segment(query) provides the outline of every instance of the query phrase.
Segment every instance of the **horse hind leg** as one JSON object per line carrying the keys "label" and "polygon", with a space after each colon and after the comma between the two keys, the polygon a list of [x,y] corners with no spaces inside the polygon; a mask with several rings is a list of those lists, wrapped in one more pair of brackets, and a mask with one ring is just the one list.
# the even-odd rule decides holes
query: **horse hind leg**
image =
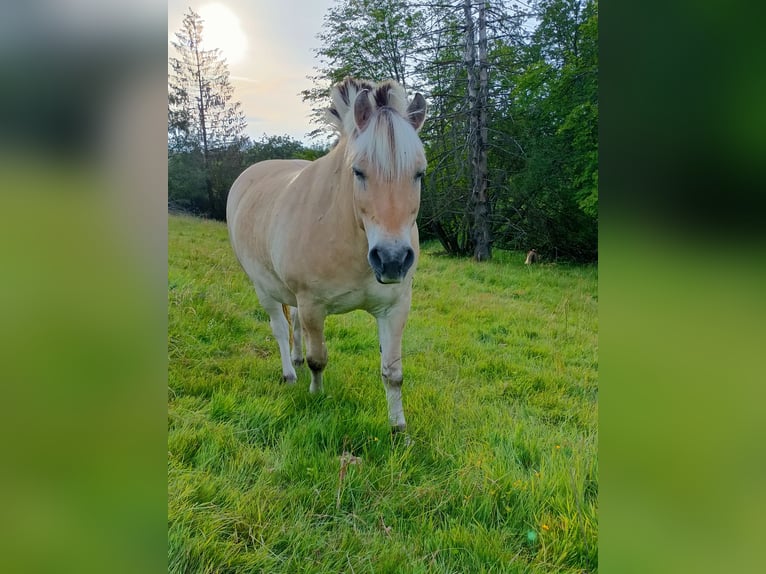
{"label": "horse hind leg", "polygon": [[310,393],[323,392],[323,371],[327,363],[327,352],[324,340],[323,332],[326,313],[322,307],[308,302],[302,302],[299,298],[298,305],[298,315],[301,335],[306,337],[306,361],[311,371]]}
{"label": "horse hind leg", "polygon": [[287,319],[284,313],[282,304],[276,300],[262,293],[258,293],[260,303],[268,314],[270,318],[270,325],[274,336],[279,348],[282,366],[282,377],[285,382],[289,384],[295,383],[297,376],[290,355],[290,327]]}
{"label": "horse hind leg", "polygon": [[293,364],[296,368],[304,364],[303,350],[302,331],[300,321],[300,317],[297,308],[291,306],[290,310],[293,327],[293,344],[291,356]]}

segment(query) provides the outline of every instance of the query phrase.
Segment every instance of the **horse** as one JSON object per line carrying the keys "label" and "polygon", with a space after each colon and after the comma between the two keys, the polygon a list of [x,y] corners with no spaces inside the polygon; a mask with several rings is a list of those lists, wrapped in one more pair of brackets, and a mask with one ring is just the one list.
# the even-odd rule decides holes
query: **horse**
{"label": "horse", "polygon": [[[260,304],[270,317],[270,326],[280,351],[283,382],[294,384],[297,379],[295,367],[303,365],[302,343],[305,338],[306,360],[311,373],[310,393],[323,392],[323,372],[329,360],[323,334],[326,315],[363,309],[376,319],[380,347],[381,371],[392,433],[406,430],[401,392],[403,380],[401,342],[411,304],[413,279],[419,256],[418,216],[422,180],[428,163],[418,134],[425,120],[427,103],[419,92],[410,101],[403,87],[391,79],[380,83],[347,78],[330,89],[331,103],[324,116],[339,138],[329,153],[313,162],[302,160],[268,160],[251,165],[233,183],[227,201],[227,222],[231,244],[239,262],[253,284]],[[290,317],[292,321],[293,345],[290,349]],[[289,318],[283,311],[283,306],[290,306]]]}

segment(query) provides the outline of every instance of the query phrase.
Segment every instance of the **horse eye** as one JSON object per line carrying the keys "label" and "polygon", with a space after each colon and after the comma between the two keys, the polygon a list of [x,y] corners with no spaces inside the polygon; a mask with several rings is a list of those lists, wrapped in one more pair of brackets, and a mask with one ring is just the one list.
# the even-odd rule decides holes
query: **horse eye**
{"label": "horse eye", "polygon": [[356,168],[352,168],[353,170],[354,175],[361,181],[367,180],[366,179],[366,175],[360,169]]}

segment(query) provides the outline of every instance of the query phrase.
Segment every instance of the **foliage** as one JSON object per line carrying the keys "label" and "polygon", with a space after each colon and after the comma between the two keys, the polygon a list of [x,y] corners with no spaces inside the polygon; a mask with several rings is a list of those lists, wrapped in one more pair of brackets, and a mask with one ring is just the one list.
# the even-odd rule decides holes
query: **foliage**
{"label": "foliage", "polygon": [[241,170],[241,156],[237,153],[246,141],[243,134],[246,124],[240,103],[232,100],[234,88],[230,85],[228,68],[218,49],[206,50],[202,48],[203,21],[190,7],[173,44],[179,57],[170,57],[169,61],[172,72],[169,79],[168,109],[169,201],[177,207],[205,213],[219,219],[224,219],[226,199],[230,185]]}
{"label": "foliage", "polygon": [[259,161],[271,159],[298,159],[315,160],[325,154],[328,150],[320,146],[307,147],[301,142],[286,135],[280,136],[269,136],[264,134],[260,140],[249,143],[244,153],[245,161],[248,166]]}
{"label": "foliage", "polygon": [[[488,153],[489,215],[495,246],[525,250],[533,247],[547,257],[580,260],[597,259],[598,173],[597,121],[598,21],[598,0],[539,0],[528,9],[522,4],[494,0],[487,2],[488,60]],[[320,38],[323,46],[317,51],[324,65],[314,78],[315,88],[304,92],[304,97],[323,108],[329,83],[350,74],[376,80],[392,77],[401,69],[409,89],[425,91],[429,101],[429,118],[421,134],[429,157],[429,171],[424,182],[419,222],[424,236],[437,238],[449,253],[467,255],[473,253],[470,206],[472,178],[470,163],[470,107],[467,100],[467,70],[463,55],[465,20],[462,1],[432,2],[397,0],[381,11],[376,3],[359,0],[343,0],[328,12]],[[388,25],[389,18],[400,22],[398,28]]]}
{"label": "foliage", "polygon": [[427,152],[429,167],[423,189],[419,223],[425,237],[437,237],[448,253],[466,255],[471,253],[469,214],[468,209],[471,188],[470,155],[468,147],[469,111],[465,95],[467,88],[467,72],[463,63],[463,25],[459,10],[437,5],[430,8],[428,14],[428,34],[424,39],[422,68],[425,84],[429,87],[429,117],[421,133]]}
{"label": "foliage", "polygon": [[598,464],[597,459],[597,268],[561,264],[523,265],[524,253],[496,250],[493,260],[482,265],[442,255],[436,243],[425,244],[415,283],[412,311],[404,337],[405,400],[412,443],[393,441],[389,432],[374,320],[361,312],[327,318],[326,335],[330,359],[322,397],[308,394],[309,374],[304,366],[294,387],[282,385],[278,353],[266,316],[232,252],[223,224],[186,217],[169,217],[168,559],[170,572],[512,572],[579,573],[597,571]]}
{"label": "foliage", "polygon": [[[207,165],[207,170],[200,154],[189,152],[177,152],[169,154],[168,167],[168,192],[170,204],[175,210],[200,215],[207,215],[217,219],[224,219],[226,199],[232,184],[244,169],[257,162],[272,159],[300,159],[315,160],[329,151],[321,146],[307,147],[301,142],[286,135],[278,136],[268,136],[264,134],[260,140],[252,141],[247,138],[241,146],[218,149],[211,151]],[[208,175],[214,188],[223,191],[214,195],[213,204],[205,191]]]}
{"label": "foliage", "polygon": [[208,212],[209,199],[206,187],[206,176],[205,169],[199,154],[190,152],[169,153],[168,162],[168,202],[175,210],[200,215]]}
{"label": "foliage", "polygon": [[169,57],[172,73],[169,79],[169,147],[175,151],[199,152],[206,153],[210,150],[224,148],[241,143],[246,122],[239,102],[232,101],[233,89],[229,81],[229,73],[225,62],[218,49],[206,50],[201,46],[204,28],[203,21],[190,7],[183,20],[182,26],[172,43],[179,57]]}
{"label": "foliage", "polygon": [[172,71],[169,82],[168,130],[168,197],[170,210],[208,216],[222,221],[225,217],[226,200],[232,184],[244,169],[257,162],[269,159],[316,159],[328,152],[323,146],[306,147],[302,143],[287,136],[264,136],[258,141],[252,141],[243,134],[246,124],[239,102],[233,101],[233,88],[229,82],[229,72],[218,50],[204,50],[201,45],[204,28],[202,19],[190,8],[173,43],[180,57],[171,57],[169,61]]}
{"label": "foliage", "polygon": [[532,37],[532,43],[523,51],[520,70],[507,85],[513,102],[508,114],[499,118],[499,123],[515,136],[524,152],[523,160],[507,179],[507,192],[496,205],[496,211],[504,220],[498,237],[502,243],[514,248],[534,247],[550,257],[590,260],[597,258],[598,166],[597,123],[598,119],[597,86],[597,5],[595,1],[563,0],[543,0],[536,5],[540,11],[540,23]]}
{"label": "foliage", "polygon": [[[331,6],[324,18],[322,30],[318,36],[322,44],[315,52],[321,63],[313,77],[314,87],[302,92],[303,99],[314,103],[313,118],[321,123],[325,109],[329,102],[328,98],[331,86],[348,76],[374,80],[391,78],[408,88],[415,74],[413,56],[422,23],[422,12],[412,8],[406,0],[341,0],[336,4]],[[319,135],[319,128],[311,134]]]}

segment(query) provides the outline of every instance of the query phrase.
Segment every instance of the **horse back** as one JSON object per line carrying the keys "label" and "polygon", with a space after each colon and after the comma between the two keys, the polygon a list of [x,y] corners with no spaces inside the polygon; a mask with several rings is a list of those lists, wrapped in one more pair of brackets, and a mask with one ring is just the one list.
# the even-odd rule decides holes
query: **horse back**
{"label": "horse back", "polygon": [[255,164],[246,169],[234,182],[227,199],[227,221],[230,227],[238,221],[246,211],[256,205],[262,208],[279,200],[280,192],[284,192],[291,180],[303,169],[312,162],[305,160],[266,160]]}

